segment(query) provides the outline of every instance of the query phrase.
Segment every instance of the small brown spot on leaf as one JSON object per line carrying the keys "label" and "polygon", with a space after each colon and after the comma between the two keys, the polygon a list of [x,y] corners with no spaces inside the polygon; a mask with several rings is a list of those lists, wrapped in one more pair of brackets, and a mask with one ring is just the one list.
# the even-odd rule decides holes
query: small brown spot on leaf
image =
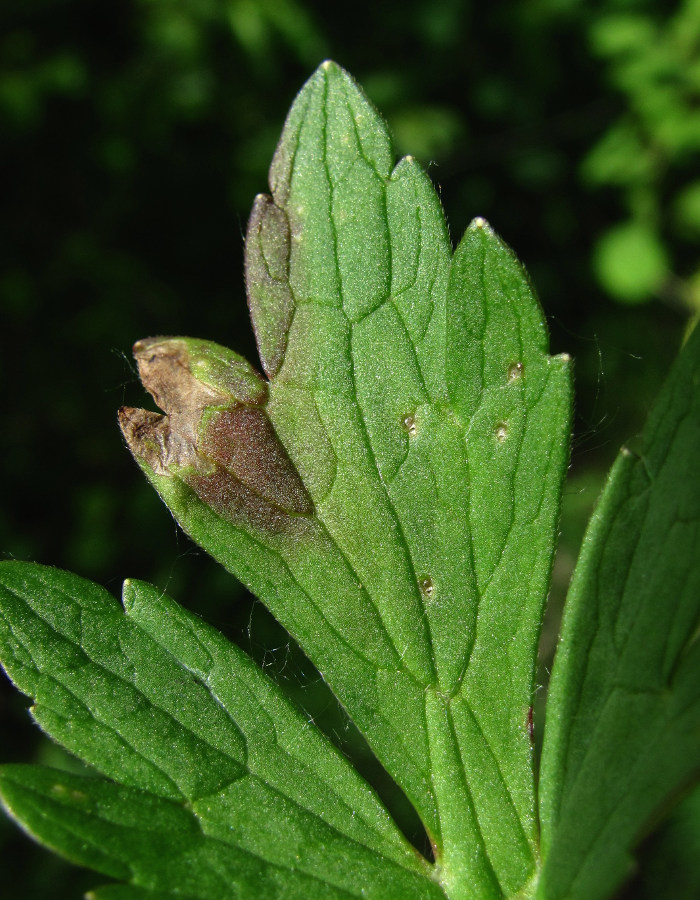
{"label": "small brown spot on leaf", "polygon": [[505,443],[508,437],[508,427],[505,422],[501,422],[496,425],[494,431],[494,435],[498,443]]}
{"label": "small brown spot on leaf", "polygon": [[508,368],[507,373],[507,378],[508,382],[513,382],[517,381],[523,377],[524,371],[524,366],[522,362],[516,362],[511,364]]}
{"label": "small brown spot on leaf", "polygon": [[430,599],[434,594],[435,590],[434,583],[430,576],[421,579],[419,584],[421,592],[426,598]]}

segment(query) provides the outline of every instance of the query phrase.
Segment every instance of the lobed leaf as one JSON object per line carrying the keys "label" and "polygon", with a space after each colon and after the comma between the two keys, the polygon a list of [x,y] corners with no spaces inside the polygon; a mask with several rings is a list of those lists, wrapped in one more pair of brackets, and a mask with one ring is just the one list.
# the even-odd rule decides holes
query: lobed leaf
{"label": "lobed leaf", "polygon": [[697,773],[700,759],[700,571],[697,564],[700,548],[700,329],[695,328],[662,390],[642,436],[639,452],[623,448],[612,470],[589,527],[571,586],[550,687],[541,776],[542,844],[545,862],[538,896],[545,898],[600,898],[608,896],[631,869],[633,848],[664,801]]}
{"label": "lobed leaf", "polygon": [[[261,598],[311,657],[385,766],[413,802],[433,842],[443,883],[451,896],[495,897],[517,893],[537,874],[538,854],[529,718],[539,626],[550,573],[562,480],[568,458],[570,387],[567,358],[549,358],[543,316],[520,264],[484,221],[475,219],[453,256],[436,191],[413,158],[394,164],[387,128],[348,75],[332,63],[324,63],[301,91],[290,113],[270,171],[271,196],[257,197],[247,232],[246,268],[250,308],[268,393],[243,397],[235,388],[200,408],[200,384],[220,388],[196,369],[203,353],[185,339],[159,339],[135,350],[144,382],[167,415],[122,410],[122,426],[133,453],[185,530]],[[173,351],[177,364],[161,366]]]}
{"label": "lobed leaf", "polygon": [[430,866],[409,846],[371,790],[348,763],[243,652],[151,586],[135,581],[125,582],[123,610],[106,591],[76,576],[32,564],[4,563],[0,565],[0,659],[17,687],[34,697],[33,717],[50,735],[107,777],[84,778],[37,767],[5,766],[0,775],[0,793],[7,808],[32,834],[70,859],[140,888],[197,898],[319,896],[444,897],[431,877]]}

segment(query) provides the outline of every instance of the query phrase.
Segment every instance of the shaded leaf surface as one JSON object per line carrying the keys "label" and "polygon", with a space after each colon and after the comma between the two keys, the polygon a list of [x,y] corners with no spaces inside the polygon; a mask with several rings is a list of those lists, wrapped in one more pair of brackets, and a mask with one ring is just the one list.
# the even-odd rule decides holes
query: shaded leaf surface
{"label": "shaded leaf surface", "polygon": [[319,896],[436,897],[444,895],[430,878],[429,865],[408,845],[374,795],[345,760],[239,649],[149,585],[133,581],[125,583],[124,610],[103,590],[75,576],[31,564],[3,563],[0,567],[0,651],[3,664],[19,688],[36,699],[32,714],[46,731],[108,778],[84,778],[37,767],[5,766],[0,777],[0,791],[6,807],[31,833],[69,858],[109,875],[155,891],[179,891],[194,898]]}
{"label": "shaded leaf surface", "polygon": [[[291,110],[270,173],[271,196],[257,198],[248,228],[246,266],[250,308],[269,394],[254,407],[272,424],[239,437],[224,429],[218,412],[202,417],[186,465],[164,464],[161,438],[179,447],[183,437],[171,414],[155,428],[132,410],[124,414],[125,433],[135,455],[186,531],[258,595],[303,646],[421,816],[435,847],[444,886],[456,896],[502,896],[521,890],[537,869],[537,843],[531,745],[528,729],[538,631],[552,560],[561,482],[568,457],[570,390],[567,359],[548,357],[545,322],[521,266],[484,221],[475,220],[452,257],[441,207],[429,179],[411,157],[394,164],[387,128],[348,75],[328,62],[308,81]],[[293,509],[271,494],[264,453],[244,481],[236,471],[246,445],[273,446],[282,446],[311,501],[311,509]],[[160,385],[146,384],[157,400]],[[193,377],[196,354],[189,350]]]}
{"label": "shaded leaf surface", "polygon": [[595,899],[607,896],[630,870],[632,849],[660,804],[696,772],[700,763],[700,645],[697,628],[700,623],[700,413],[700,329],[695,329],[678,359],[644,430],[639,453],[624,449],[618,457],[590,525],[571,586],[551,682],[542,770],[541,807],[544,867],[539,896]]}

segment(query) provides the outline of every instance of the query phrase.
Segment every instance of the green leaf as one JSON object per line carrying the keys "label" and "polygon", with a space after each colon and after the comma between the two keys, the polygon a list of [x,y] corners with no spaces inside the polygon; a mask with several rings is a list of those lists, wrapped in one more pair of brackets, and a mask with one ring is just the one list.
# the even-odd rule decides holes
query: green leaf
{"label": "green leaf", "polygon": [[31,564],[5,563],[0,564],[0,659],[17,687],[35,698],[32,715],[47,732],[107,777],[82,777],[33,766],[6,766],[0,774],[0,793],[8,811],[35,836],[70,859],[140,888],[207,900],[231,897],[444,897],[430,877],[430,866],[409,846],[375,796],[348,763],[240,650],[151,586],[135,581],[125,582],[124,610],[102,589],[73,575]]}
{"label": "green leaf", "polygon": [[452,258],[442,210],[429,179],[410,156],[395,165],[386,126],[348,75],[332,63],[324,63],[301,91],[290,113],[270,171],[271,195],[256,198],[245,247],[249,303],[263,369],[270,382],[250,393],[253,369],[227,386],[208,372],[206,359],[226,357],[239,374],[245,362],[225,348],[181,338],[144,341],[135,350],[143,382],[166,415],[122,409],[122,428],[133,454],[185,530],[261,598],[311,657],[387,769],[412,801],[433,841],[443,884],[452,897],[496,897],[521,891],[536,874],[538,853],[529,717],[539,628],[552,560],[562,480],[568,457],[570,398],[568,359],[548,357],[544,319],[521,266],[484,220],[474,220]]}
{"label": "green leaf", "polygon": [[542,848],[545,860],[539,895],[543,898],[601,898],[609,895],[630,870],[632,849],[663,802],[696,772],[700,753],[700,571],[697,564],[700,546],[700,331],[697,327],[680,355],[650,417],[637,452],[624,448],[618,457],[590,525],[570,589],[550,690],[541,777]]}
{"label": "green leaf", "polygon": [[675,219],[684,230],[694,237],[700,234],[700,181],[696,180],[683,188],[675,198],[673,205]]}
{"label": "green leaf", "polygon": [[121,884],[108,884],[96,890],[89,891],[86,895],[86,900],[172,900],[173,896],[181,897],[185,900],[191,900],[182,893],[175,894],[158,891],[152,891],[148,889]]}
{"label": "green leaf", "polygon": [[171,900],[176,896],[185,900],[189,900],[189,898],[183,894],[179,893],[176,895],[123,884],[110,884],[91,891],[86,894],[86,900]]}
{"label": "green leaf", "polygon": [[114,878],[130,879],[157,887],[155,897],[185,897],[189,900],[210,900],[214,898],[292,897],[306,900],[310,896],[333,900],[361,895],[337,889],[290,867],[283,868],[261,861],[254,852],[234,852],[215,837],[209,837],[200,831],[195,817],[180,806],[101,779],[88,779],[37,766],[6,766],[0,775],[0,789],[8,808],[32,834],[74,862],[88,866]]}

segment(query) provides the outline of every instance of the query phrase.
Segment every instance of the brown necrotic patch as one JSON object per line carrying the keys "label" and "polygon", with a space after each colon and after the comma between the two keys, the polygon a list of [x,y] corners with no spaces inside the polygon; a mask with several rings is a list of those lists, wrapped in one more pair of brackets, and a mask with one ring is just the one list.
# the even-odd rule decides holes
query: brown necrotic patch
{"label": "brown necrotic patch", "polygon": [[278,438],[262,406],[238,402],[235,397],[204,384],[191,372],[188,343],[181,339],[157,338],[139,342],[134,349],[142,381],[165,414],[125,407],[119,413],[120,424],[128,446],[138,461],[147,465],[157,476],[176,477],[193,489],[201,500],[228,521],[241,525],[250,524],[275,532],[299,530],[313,513],[313,504],[296,469]]}
{"label": "brown necrotic patch", "polygon": [[205,467],[197,454],[197,432],[204,410],[209,406],[227,402],[227,396],[196,380],[190,371],[187,345],[183,340],[163,338],[150,338],[136,343],[133,350],[142,383],[165,414],[124,407],[119,412],[120,425],[127,444],[137,460],[144,462],[158,475],[169,475],[173,467]]}
{"label": "brown necrotic patch", "polygon": [[150,338],[138,342],[134,345],[133,350],[142,383],[160,408],[169,415],[178,417],[183,421],[199,421],[203,410],[210,406],[224,404],[229,399],[228,395],[209,386],[196,379],[191,372],[187,345],[184,340],[163,338]]}
{"label": "brown necrotic patch", "polygon": [[268,533],[279,534],[305,534],[311,529],[314,519],[308,516],[293,515],[268,500],[250,488],[223,467],[217,466],[214,472],[209,475],[197,473],[183,473],[183,480],[195,493],[200,500],[225,520],[234,525],[246,528],[251,526]]}
{"label": "brown necrotic patch", "polygon": [[134,408],[125,406],[120,408],[118,412],[119,424],[126,443],[136,460],[140,463],[144,463],[153,470],[156,475],[165,475],[169,474],[167,467],[168,463],[170,431],[169,422],[167,416],[147,410]]}
{"label": "brown necrotic patch", "polygon": [[313,513],[313,505],[297,471],[278,438],[265,412],[257,407],[238,406],[210,412],[202,428],[201,452],[210,459],[224,468],[251,491],[283,510],[295,514],[308,515]]}

